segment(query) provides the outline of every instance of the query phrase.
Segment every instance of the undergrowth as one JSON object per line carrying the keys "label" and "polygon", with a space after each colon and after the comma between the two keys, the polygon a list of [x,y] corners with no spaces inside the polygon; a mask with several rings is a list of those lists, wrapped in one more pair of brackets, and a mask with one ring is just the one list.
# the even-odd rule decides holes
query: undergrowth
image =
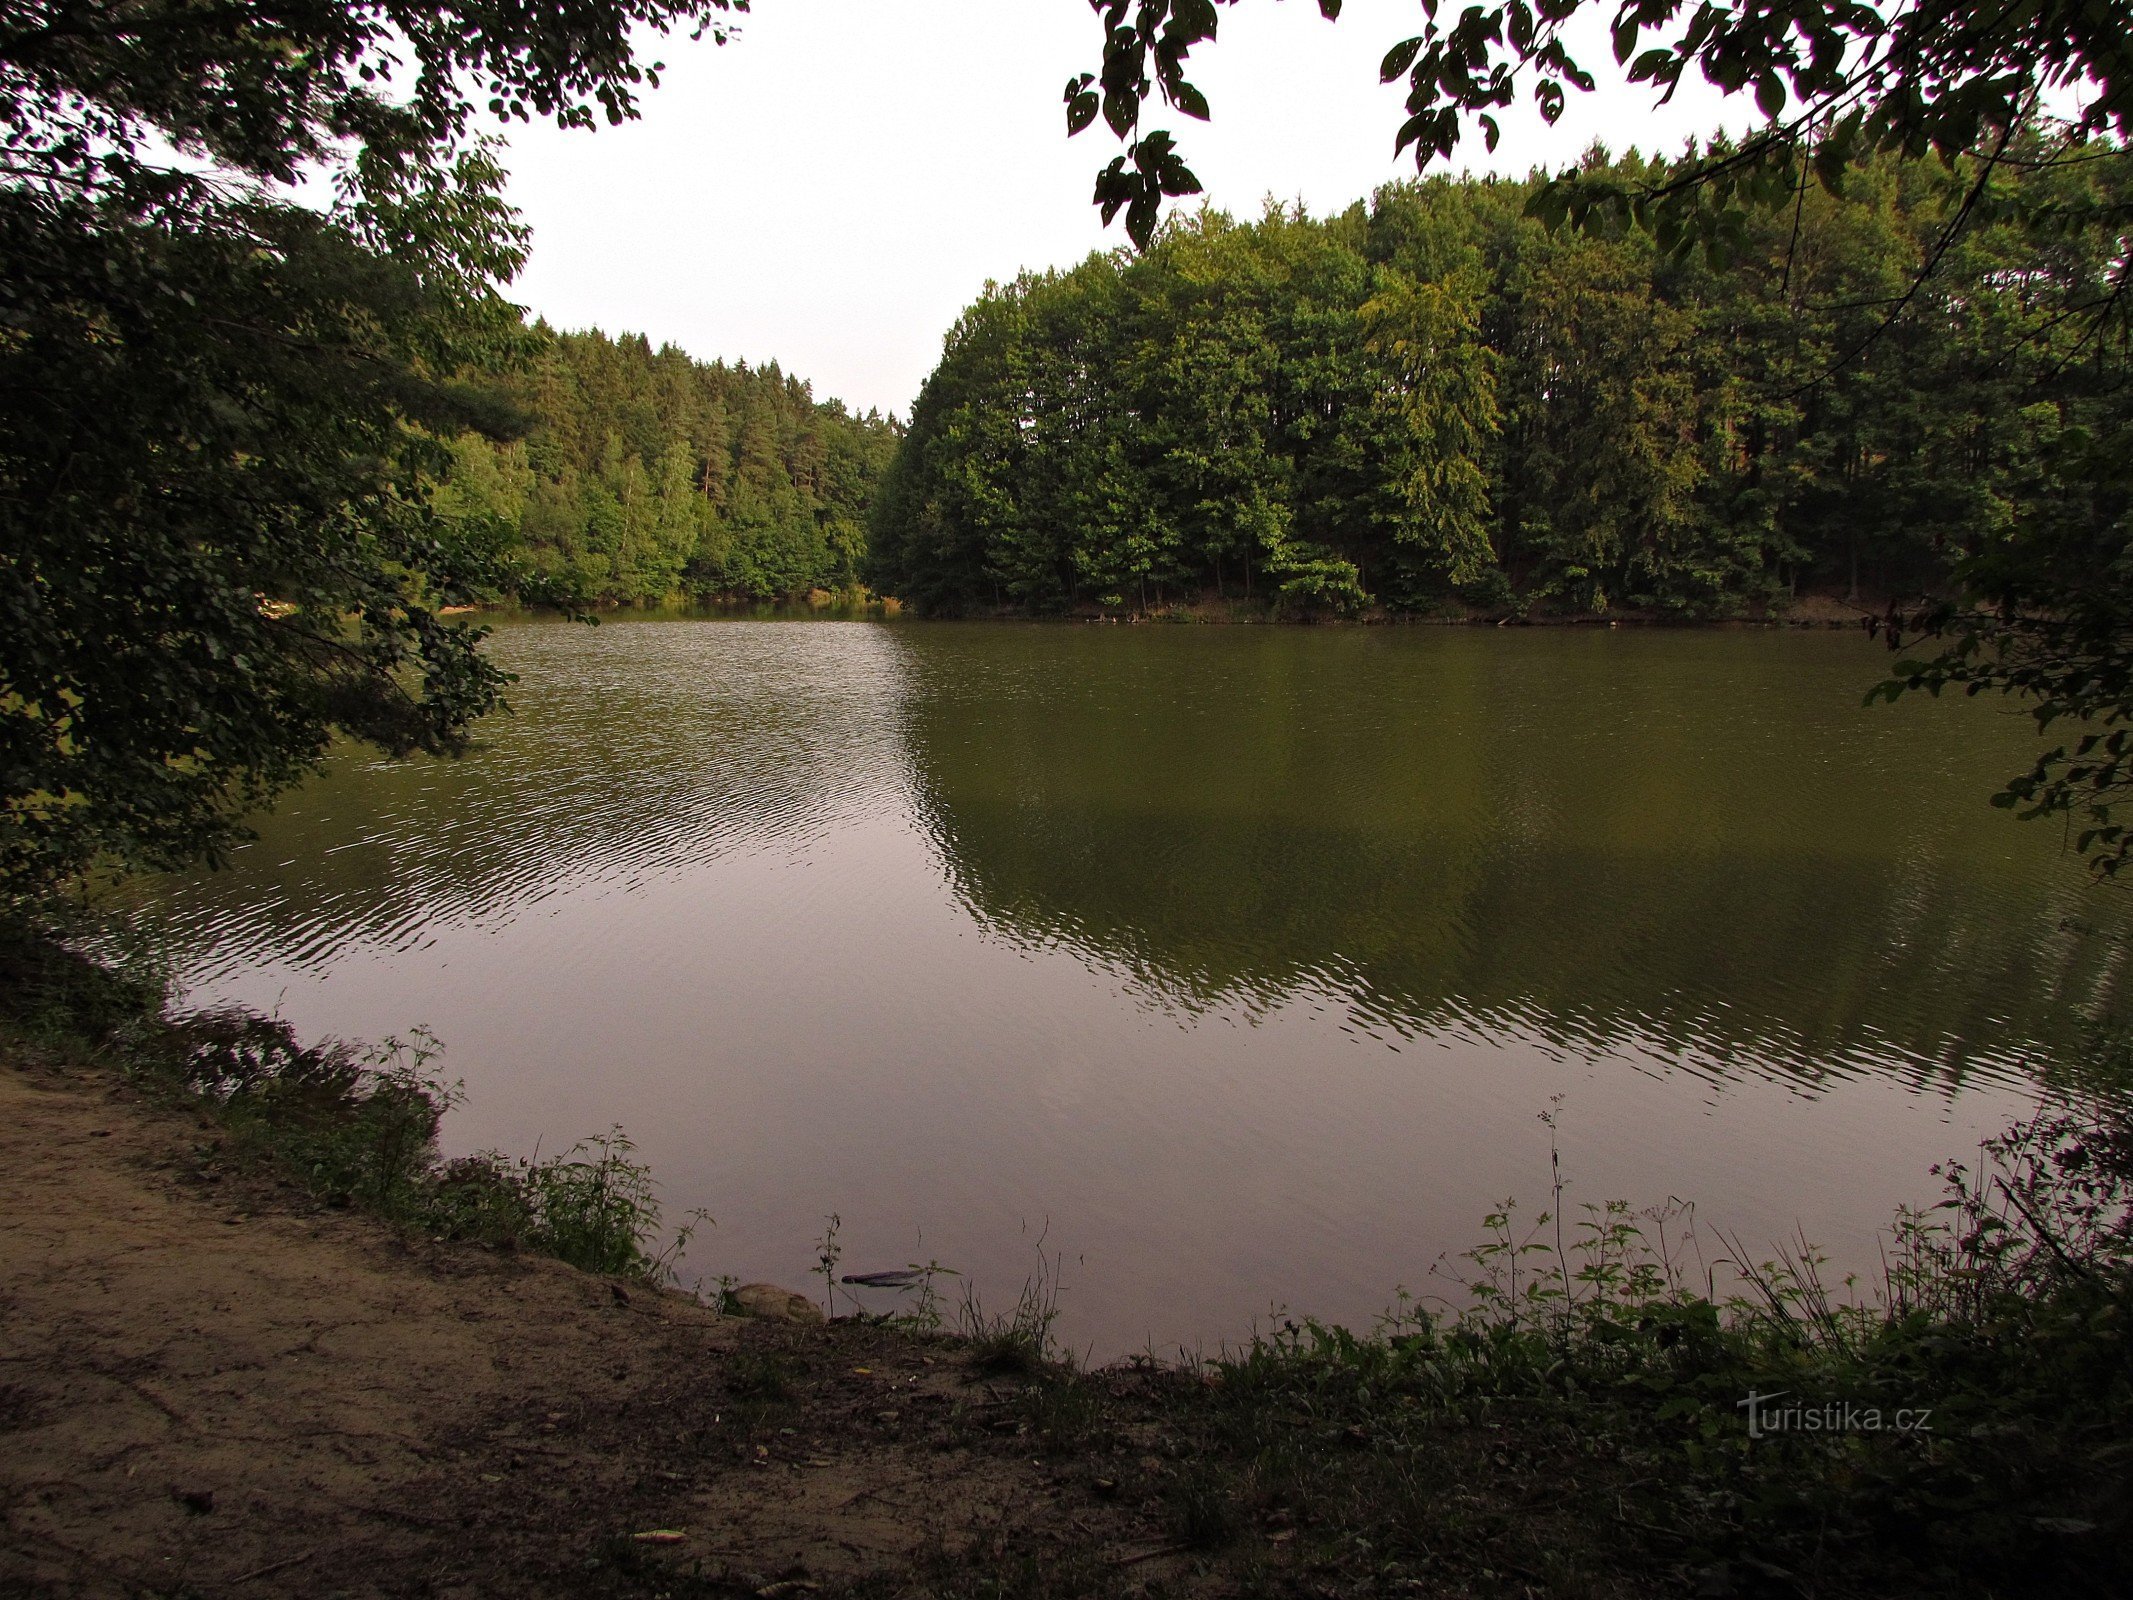
{"label": "undergrowth", "polygon": [[96,962],[66,947],[47,926],[12,920],[0,925],[0,1019],[20,1047],[99,1058],[147,1093],[204,1109],[226,1130],[228,1153],[239,1165],[287,1177],[328,1205],[357,1207],[429,1238],[472,1241],[551,1256],[589,1271],[665,1280],[699,1219],[672,1231],[661,1248],[662,1214],[649,1172],[619,1126],[551,1158],[514,1159],[490,1152],[441,1161],[435,1136],[458,1091],[434,1070],[439,1048],[426,1030],[363,1049],[337,1042],[302,1044],[286,1022],[235,1009],[176,1015],[166,1009],[168,985],[151,960]]}
{"label": "undergrowth", "polygon": [[[1666,1574],[1691,1592],[1841,1595],[2068,1592],[2133,1583],[2133,1373],[2125,1338],[2133,1309],[2133,1164],[2122,1118],[2095,1106],[2042,1116],[1985,1145],[1976,1163],[1945,1166],[1942,1203],[1895,1219],[1879,1284],[1827,1284],[1823,1259],[1804,1243],[1764,1261],[1729,1239],[1706,1261],[1687,1206],[1636,1214],[1620,1202],[1565,1210],[1559,1166],[1554,1207],[1525,1222],[1508,1202],[1494,1213],[1438,1306],[1406,1296],[1370,1334],[1289,1318],[1200,1372],[1173,1416],[1201,1445],[1200,1488],[1180,1497],[1179,1534],[1192,1543],[1210,1538],[1209,1504],[1298,1510],[1311,1560],[1390,1583],[1438,1570],[1449,1560],[1571,1591],[1625,1567]],[[1484,1480],[1546,1507],[1507,1518],[1472,1491]]]}
{"label": "undergrowth", "polygon": [[1071,1368],[1071,1357],[1059,1348],[1054,1336],[1063,1288],[1063,1256],[1046,1250],[1043,1233],[1034,1243],[1035,1263],[1011,1306],[1003,1311],[988,1310],[973,1286],[965,1283],[958,1329],[978,1370],[995,1374],[1028,1376],[1059,1374]]}

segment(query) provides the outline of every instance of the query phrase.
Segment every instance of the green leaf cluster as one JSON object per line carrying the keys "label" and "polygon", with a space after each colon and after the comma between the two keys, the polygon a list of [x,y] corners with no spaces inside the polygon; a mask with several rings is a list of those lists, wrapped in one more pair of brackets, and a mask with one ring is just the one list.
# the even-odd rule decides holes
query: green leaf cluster
{"label": "green leaf cluster", "polygon": [[[2133,36],[2123,7],[2104,0],[2041,0],[2013,6],[1953,0],[1890,8],[1844,0],[1616,0],[1608,31],[1613,64],[1663,104],[1697,77],[1727,96],[1749,95],[1763,126],[1708,161],[1659,183],[1582,182],[1573,173],[1536,195],[1537,215],[1579,217],[1598,204],[1672,243],[1726,244],[1753,210],[1790,193],[1803,170],[1836,195],[1849,168],[1891,155],[1953,159],[1997,138],[2004,146],[2047,101],[2069,107],[2063,126],[2073,138],[2125,138],[2133,105]],[[1572,92],[1593,93],[1599,81],[1574,52],[1570,27],[1591,0],[1512,0],[1450,8],[1424,0],[1424,31],[1394,45],[1381,60],[1380,80],[1409,86],[1394,153],[1413,151],[1418,172],[1453,156],[1472,124],[1493,153],[1501,137],[1500,118],[1527,98],[1543,123],[1557,123]],[[1148,246],[1165,197],[1200,191],[1167,131],[1142,132],[1142,113],[1152,96],[1190,118],[1208,119],[1208,101],[1184,75],[1191,48],[1215,40],[1221,0],[1092,0],[1104,34],[1101,75],[1085,73],[1067,84],[1069,135],[1090,126],[1098,109],[1127,152],[1099,177],[1095,197],[1107,224],[1123,208],[1134,245]],[[1340,0],[1319,0],[1322,15],[1337,20]]]}
{"label": "green leaf cluster", "polygon": [[777,367],[697,362],[671,345],[654,350],[642,336],[552,332],[537,325],[532,360],[498,380],[503,393],[527,421],[524,437],[499,441],[469,429],[451,440],[452,461],[433,498],[446,520],[459,529],[489,528],[510,556],[511,597],[533,599],[561,594],[582,603],[641,604],[718,597],[763,601],[855,586],[863,574],[866,510],[898,439],[893,423],[873,413],[853,417],[838,401],[816,402],[808,386]]}
{"label": "green leaf cluster", "polygon": [[531,8],[461,0],[298,0],[269,7],[170,0],[6,0],[0,17],[0,892],[34,897],[101,858],[161,866],[214,856],[242,832],[240,817],[298,779],[343,734],[395,751],[455,751],[506,681],[479,653],[480,630],[442,620],[454,604],[539,578],[509,573],[510,547],[491,521],[440,516],[429,487],[450,468],[445,439],[500,424],[499,407],[467,377],[522,354],[521,318],[500,292],[523,262],[527,236],[502,197],[502,172],[472,119],[546,117],[569,127],[628,118],[659,69],[636,59],[636,29],[715,26],[741,0],[574,0]]}
{"label": "green leaf cluster", "polygon": [[[238,832],[235,819],[299,777],[342,732],[395,752],[456,750],[470,722],[497,703],[504,678],[477,653],[479,634],[441,618],[441,609],[498,582],[496,551],[428,513],[424,484],[443,465],[431,432],[463,428],[483,413],[477,392],[446,380],[439,363],[489,351],[509,336],[517,315],[367,245],[329,216],[245,199],[130,216],[95,202],[0,188],[0,417],[0,879],[28,890],[74,873],[102,852],[137,862],[172,863],[214,853]],[[452,197],[421,201],[428,222],[493,199],[496,172],[462,165]]]}
{"label": "green leaf cluster", "polygon": [[[1291,612],[1441,609],[1708,617],[1779,610],[1804,590],[1869,603],[1948,592],[1965,561],[2065,499],[2038,463],[2124,406],[2078,370],[2091,307],[2116,281],[2133,160],[2101,143],[2069,162],[2066,147],[2031,131],[1989,163],[1865,160],[1838,195],[1801,188],[1790,211],[1742,213],[1736,242],[1717,261],[1625,226],[1556,231],[1530,213],[1560,181],[1437,180],[1386,187],[1368,205],[1319,222],[1279,209],[1243,226],[1208,210],[1172,225],[1141,255],[1118,252],[989,290],[953,330],[873,511],[875,583],[934,611],[1132,609],[1244,597]],[[1668,162],[1590,152],[1578,181],[1613,190],[1654,188],[1726,156],[1722,144]]]}
{"label": "green leaf cluster", "polygon": [[877,584],[934,610],[1000,606],[1051,612],[1090,602],[1143,609],[1205,586],[1303,609],[1356,609],[1376,586],[1413,601],[1486,559],[1486,490],[1469,471],[1445,468],[1431,446],[1459,449],[1494,429],[1495,367],[1478,333],[1478,286],[1465,250],[1411,272],[1371,259],[1360,211],[1331,226],[1273,211],[1250,227],[1207,213],[1141,261],[1099,255],[1070,273],[1028,277],[988,292],[952,331],[942,363],[917,399],[908,436],[876,502],[872,525]]}

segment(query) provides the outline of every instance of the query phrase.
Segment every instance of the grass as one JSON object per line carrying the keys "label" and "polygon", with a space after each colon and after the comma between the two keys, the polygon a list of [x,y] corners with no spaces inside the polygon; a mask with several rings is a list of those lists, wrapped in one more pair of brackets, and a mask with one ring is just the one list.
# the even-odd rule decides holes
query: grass
{"label": "grass", "polygon": [[[1454,1568],[1482,1587],[1507,1577],[1554,1594],[1605,1590],[1625,1569],[1704,1593],[1856,1595],[2124,1590],[2133,1577],[2133,1377],[2125,1334],[2133,1314],[2132,1167],[2121,1125],[2092,1112],[2044,1117],[1987,1146],[1976,1166],[1949,1166],[1942,1206],[1897,1217],[1881,1284],[1830,1286],[1806,1247],[1759,1262],[1730,1242],[1719,1262],[1683,1258],[1679,1209],[1640,1217],[1619,1204],[1543,1213],[1524,1225],[1506,1204],[1468,1257],[1463,1308],[1436,1312],[1406,1299],[1369,1335],[1307,1321],[1286,1321],[1177,1389],[1169,1419],[1194,1467],[1172,1490],[1178,1536],[1197,1545],[1237,1543],[1274,1516],[1291,1518],[1299,1559],[1348,1584],[1395,1585]],[[1742,1402],[1761,1395],[1753,1435]]]}
{"label": "grass", "polygon": [[15,919],[0,925],[0,1024],[18,1050],[98,1059],[149,1095],[205,1111],[225,1130],[223,1152],[235,1167],[283,1176],[328,1205],[360,1208],[411,1232],[552,1256],[588,1271],[664,1281],[699,1218],[667,1233],[650,1174],[619,1127],[549,1158],[511,1159],[492,1152],[440,1161],[435,1136],[457,1090],[434,1071],[439,1046],[425,1031],[366,1050],[335,1042],[306,1046],[283,1021],[236,1010],[172,1015],[163,977],[149,960],[100,964],[70,949],[51,925]]}
{"label": "grass", "polygon": [[1006,1311],[988,1311],[973,1286],[965,1283],[958,1328],[974,1366],[983,1374],[1031,1377],[1071,1371],[1072,1361],[1056,1344],[1054,1334],[1063,1288],[1064,1257],[1046,1250],[1048,1226],[1033,1243],[1035,1261],[1013,1304]]}
{"label": "grass", "polygon": [[[1724,1237],[1707,1259],[1688,1207],[1640,1213],[1621,1203],[1565,1207],[1560,1167],[1552,1206],[1532,1216],[1505,1202],[1432,1302],[1403,1297],[1372,1330],[1283,1318],[1241,1348],[1186,1368],[1080,1372],[1051,1345],[1057,1274],[1036,1274],[1009,1312],[965,1314],[965,1356],[982,1380],[1010,1385],[1017,1426],[1001,1447],[1075,1462],[1101,1497],[1150,1508],[1199,1592],[1308,1596],[1360,1594],[1937,1596],[2133,1592],[2133,1362],[2133,1143],[2120,1110],[2093,1102],[2037,1118],[1944,1170],[1941,1205],[1895,1217],[1877,1281],[1830,1283],[1823,1260],[1804,1243],[1766,1260]],[[1030,1595],[1127,1591],[1123,1579],[1106,1587],[1014,1586]]]}

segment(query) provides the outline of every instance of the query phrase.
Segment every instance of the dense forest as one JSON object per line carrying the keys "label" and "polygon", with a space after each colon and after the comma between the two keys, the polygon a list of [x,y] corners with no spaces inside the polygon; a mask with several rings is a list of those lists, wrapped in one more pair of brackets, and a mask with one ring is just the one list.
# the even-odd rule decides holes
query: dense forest
{"label": "dense forest", "polygon": [[[2043,169],[2034,137],[1981,180],[1975,166],[1879,159],[1846,175],[1841,199],[1810,186],[1783,210],[1750,216],[1728,251],[1662,252],[1647,232],[1552,231],[1526,214],[1539,180],[1443,179],[1393,186],[1325,221],[1276,207],[1248,225],[1211,210],[1169,226],[1145,256],[1118,252],[986,290],[950,333],[870,520],[876,585],[933,611],[1146,609],[1222,595],[1296,612],[1445,608],[1712,616],[1761,609],[1810,591],[1875,601],[1938,589],[1954,563],[2050,500],[2052,452],[2124,412],[2081,304],[2109,295],[2133,161],[2108,144]],[[1593,151],[1587,174],[1664,185],[1677,167]]]}
{"label": "dense forest", "polygon": [[897,442],[893,423],[875,414],[853,417],[837,401],[817,402],[806,383],[767,366],[698,362],[670,345],[655,351],[644,337],[555,332],[536,324],[530,361],[496,379],[523,435],[502,444],[471,430],[452,440],[452,467],[438,492],[439,508],[460,523],[481,523],[488,537],[512,555],[539,595],[588,603],[644,603],[717,596],[764,600],[851,587],[862,575],[867,507]]}

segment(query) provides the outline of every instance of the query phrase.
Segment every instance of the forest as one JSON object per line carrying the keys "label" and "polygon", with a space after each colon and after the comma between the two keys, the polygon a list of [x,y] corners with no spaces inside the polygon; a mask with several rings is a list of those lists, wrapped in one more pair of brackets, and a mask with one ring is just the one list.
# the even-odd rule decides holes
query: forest
{"label": "forest", "polygon": [[511,559],[503,569],[516,596],[583,604],[652,604],[681,599],[726,598],[762,601],[854,586],[863,574],[867,507],[897,442],[893,424],[874,413],[853,417],[836,401],[817,402],[806,383],[783,373],[775,362],[757,368],[696,361],[671,345],[654,350],[643,336],[555,332],[538,322],[528,332],[526,357],[484,381],[504,403],[505,427],[461,432],[450,441],[451,461],[436,491],[436,506],[450,521],[477,531]]}
{"label": "forest", "polygon": [[[1544,179],[1440,178],[1394,185],[1326,220],[1274,205],[1251,223],[1208,209],[1169,224],[1143,256],[1120,251],[988,288],[953,327],[872,510],[873,583],[932,613],[1142,611],[1223,599],[1289,615],[1393,611],[1713,617],[1766,613],[1810,593],[1879,606],[1943,593],[1958,563],[2052,503],[2054,457],[2122,424],[2126,399],[2081,307],[2110,297],[2133,161],[2107,141],[2070,155],[2024,133],[1989,170],[1879,156],[1845,173],[1838,195],[1804,185],[1790,206],[1751,214],[1723,249],[1664,249],[1647,229],[1552,229],[1528,210]],[[1723,146],[1664,162],[1590,151],[1583,175],[1654,193]]]}

